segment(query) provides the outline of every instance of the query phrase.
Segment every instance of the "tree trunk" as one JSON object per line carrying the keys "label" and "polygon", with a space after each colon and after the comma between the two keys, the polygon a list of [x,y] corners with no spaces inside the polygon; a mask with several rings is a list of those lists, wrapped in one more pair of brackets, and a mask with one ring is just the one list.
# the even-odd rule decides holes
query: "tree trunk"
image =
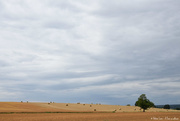
{"label": "tree trunk", "polygon": [[143,112],[145,112],[145,109],[143,109]]}

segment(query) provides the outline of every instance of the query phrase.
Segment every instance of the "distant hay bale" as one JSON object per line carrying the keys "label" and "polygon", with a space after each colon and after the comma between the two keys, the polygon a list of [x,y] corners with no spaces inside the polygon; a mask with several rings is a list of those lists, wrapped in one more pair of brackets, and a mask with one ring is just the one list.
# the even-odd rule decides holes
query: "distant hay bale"
{"label": "distant hay bale", "polygon": [[136,109],[133,110],[136,111]]}
{"label": "distant hay bale", "polygon": [[118,109],[121,110],[121,108]]}
{"label": "distant hay bale", "polygon": [[68,106],[68,104],[65,105]]}
{"label": "distant hay bale", "polygon": [[80,102],[76,103],[79,104],[80,104]]}
{"label": "distant hay bale", "polygon": [[89,106],[92,107],[92,105]]}
{"label": "distant hay bale", "polygon": [[86,105],[84,104],[83,104],[84,106]]}
{"label": "distant hay bale", "polygon": [[93,110],[96,111],[96,109]]}
{"label": "distant hay bale", "polygon": [[50,103],[47,104],[50,105]]}

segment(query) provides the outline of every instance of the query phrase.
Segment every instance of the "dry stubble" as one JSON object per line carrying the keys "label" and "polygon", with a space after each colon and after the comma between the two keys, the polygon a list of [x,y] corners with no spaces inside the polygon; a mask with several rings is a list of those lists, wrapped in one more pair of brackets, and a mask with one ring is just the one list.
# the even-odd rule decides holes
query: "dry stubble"
{"label": "dry stubble", "polygon": [[144,112],[140,112],[136,113],[46,113],[28,114],[0,114],[0,121],[151,121],[156,120],[167,121],[166,117],[171,118],[171,120],[176,118],[176,121],[180,121],[180,113],[176,113],[172,112],[171,113],[157,112],[148,112],[142,113]]}

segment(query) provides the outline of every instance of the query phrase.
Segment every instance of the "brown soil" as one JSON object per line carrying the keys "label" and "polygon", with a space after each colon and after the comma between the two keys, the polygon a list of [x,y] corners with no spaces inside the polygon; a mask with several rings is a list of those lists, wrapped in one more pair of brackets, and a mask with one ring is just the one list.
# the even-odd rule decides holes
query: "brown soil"
{"label": "brown soil", "polygon": [[180,113],[176,112],[165,112],[144,112],[146,113],[140,112],[132,113],[128,112],[130,113],[46,113],[28,114],[30,113],[24,114],[0,114],[0,121],[154,121],[152,120],[156,121],[160,120],[161,121],[180,121]]}

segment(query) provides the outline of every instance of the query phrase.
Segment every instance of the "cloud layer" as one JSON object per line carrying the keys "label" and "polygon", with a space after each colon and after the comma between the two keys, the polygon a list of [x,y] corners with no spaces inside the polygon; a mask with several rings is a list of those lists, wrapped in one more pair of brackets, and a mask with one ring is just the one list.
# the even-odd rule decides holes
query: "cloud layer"
{"label": "cloud layer", "polygon": [[63,0],[59,1],[41,0],[17,0],[13,1],[9,0],[4,1],[0,0],[0,101],[18,101],[22,100],[37,101],[74,102],[117,104],[125,105],[128,103],[133,105],[141,93],[145,93],[150,100],[154,101],[155,104],[172,104],[180,102],[180,88],[177,86],[180,85],[180,47],[180,13],[180,0],[133,0],[114,0],[110,1],[106,0],[98,0],[94,1],[86,0]]}

